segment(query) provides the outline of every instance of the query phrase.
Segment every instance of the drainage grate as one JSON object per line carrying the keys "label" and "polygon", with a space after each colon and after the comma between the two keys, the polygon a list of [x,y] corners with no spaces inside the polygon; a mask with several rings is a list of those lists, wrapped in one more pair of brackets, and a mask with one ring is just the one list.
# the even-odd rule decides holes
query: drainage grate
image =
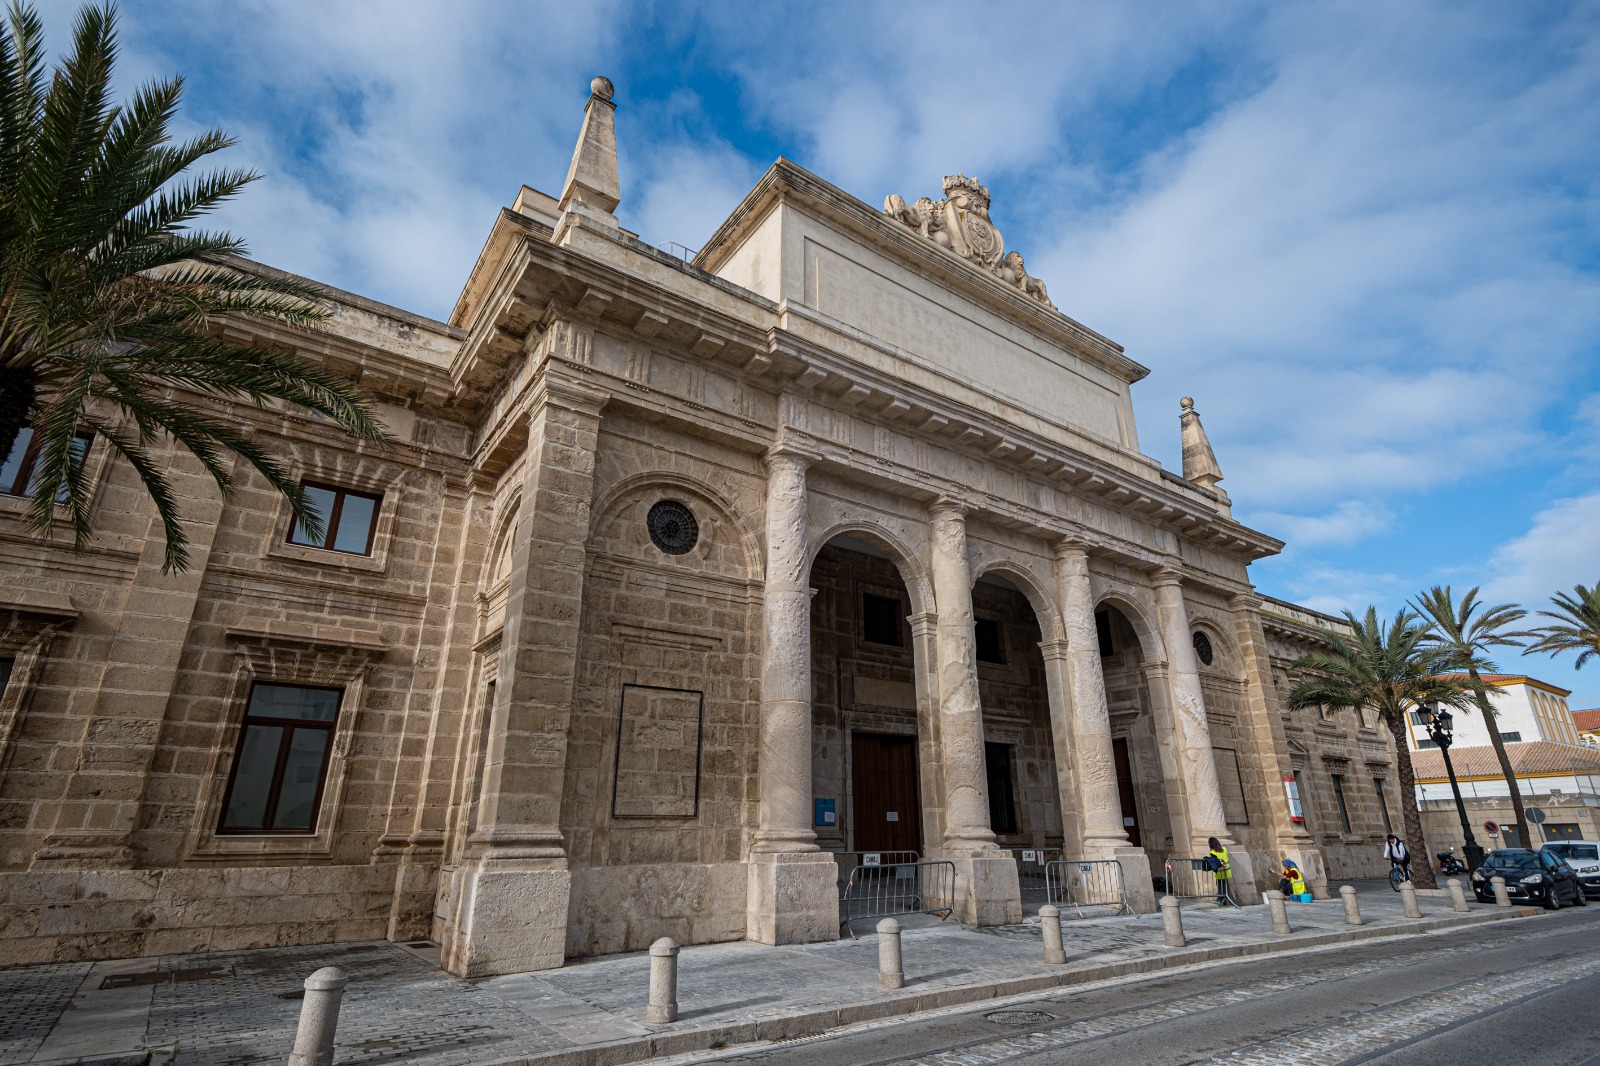
{"label": "drainage grate", "polygon": [[99,986],[99,990],[104,990],[165,984],[170,980],[170,973],[162,971],[150,971],[138,973],[109,975],[103,979]]}
{"label": "drainage grate", "polygon": [[231,979],[234,975],[231,967],[204,967],[183,969],[172,971],[173,981],[180,983],[222,979]]}
{"label": "drainage grate", "polygon": [[408,942],[405,946],[417,949],[427,949],[439,946],[432,942],[423,940],[425,941]]}
{"label": "drainage grate", "polygon": [[1048,1023],[1056,1020],[1055,1016],[1046,1012],[1029,1010],[1004,1010],[990,1013],[985,1016],[988,1021],[1005,1024],[1032,1025]]}

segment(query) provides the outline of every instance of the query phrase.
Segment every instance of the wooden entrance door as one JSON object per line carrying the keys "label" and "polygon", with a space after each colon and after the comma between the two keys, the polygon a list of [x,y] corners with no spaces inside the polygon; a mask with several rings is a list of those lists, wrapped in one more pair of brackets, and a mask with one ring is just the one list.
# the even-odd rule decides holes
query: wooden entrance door
{"label": "wooden entrance door", "polygon": [[858,733],[852,733],[852,825],[855,851],[921,851],[921,821],[915,737]]}
{"label": "wooden entrance door", "polygon": [[1113,750],[1120,805],[1125,830],[1133,846],[1142,847],[1128,745],[1127,738],[1113,738]]}

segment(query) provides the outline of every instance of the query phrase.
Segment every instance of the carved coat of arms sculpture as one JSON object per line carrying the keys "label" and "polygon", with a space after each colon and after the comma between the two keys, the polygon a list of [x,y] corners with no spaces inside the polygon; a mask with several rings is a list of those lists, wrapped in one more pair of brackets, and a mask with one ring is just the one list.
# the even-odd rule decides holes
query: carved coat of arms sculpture
{"label": "carved coat of arms sculpture", "polygon": [[978,180],[959,174],[943,178],[944,197],[936,202],[926,196],[909,205],[899,194],[888,195],[883,208],[885,214],[918,231],[926,238],[974,263],[1047,306],[1053,307],[1043,282],[1026,273],[1022,256],[1014,250],[1005,253],[1003,238],[989,218],[990,192]]}

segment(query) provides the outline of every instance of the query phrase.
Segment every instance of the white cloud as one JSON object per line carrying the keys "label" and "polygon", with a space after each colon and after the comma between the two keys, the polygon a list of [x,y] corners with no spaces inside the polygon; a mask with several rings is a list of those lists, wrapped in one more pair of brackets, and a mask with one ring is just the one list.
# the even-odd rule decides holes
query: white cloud
{"label": "white cloud", "polygon": [[1298,548],[1326,545],[1348,545],[1389,528],[1394,516],[1387,507],[1364,500],[1345,500],[1323,514],[1302,515],[1268,512],[1251,513],[1247,521]]}
{"label": "white cloud", "polygon": [[1484,596],[1499,601],[1520,603],[1533,609],[1543,607],[1555,592],[1570,592],[1575,584],[1594,585],[1600,582],[1600,491],[1557,501],[1535,515],[1527,532],[1499,546],[1490,557]]}

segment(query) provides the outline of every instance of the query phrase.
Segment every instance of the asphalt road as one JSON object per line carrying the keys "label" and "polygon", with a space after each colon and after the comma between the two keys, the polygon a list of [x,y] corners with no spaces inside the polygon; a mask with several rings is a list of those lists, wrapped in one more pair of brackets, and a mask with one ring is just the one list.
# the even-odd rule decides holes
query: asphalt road
{"label": "asphalt road", "polygon": [[962,1066],[995,1063],[1041,1066],[1046,1063],[1165,1064],[1212,1062],[1306,1066],[1328,1064],[1537,1063],[1541,1066],[1600,1066],[1600,906],[1425,936],[1190,969],[860,1027],[835,1036],[701,1054],[692,1061],[769,1066],[865,1066],[871,1064]]}

